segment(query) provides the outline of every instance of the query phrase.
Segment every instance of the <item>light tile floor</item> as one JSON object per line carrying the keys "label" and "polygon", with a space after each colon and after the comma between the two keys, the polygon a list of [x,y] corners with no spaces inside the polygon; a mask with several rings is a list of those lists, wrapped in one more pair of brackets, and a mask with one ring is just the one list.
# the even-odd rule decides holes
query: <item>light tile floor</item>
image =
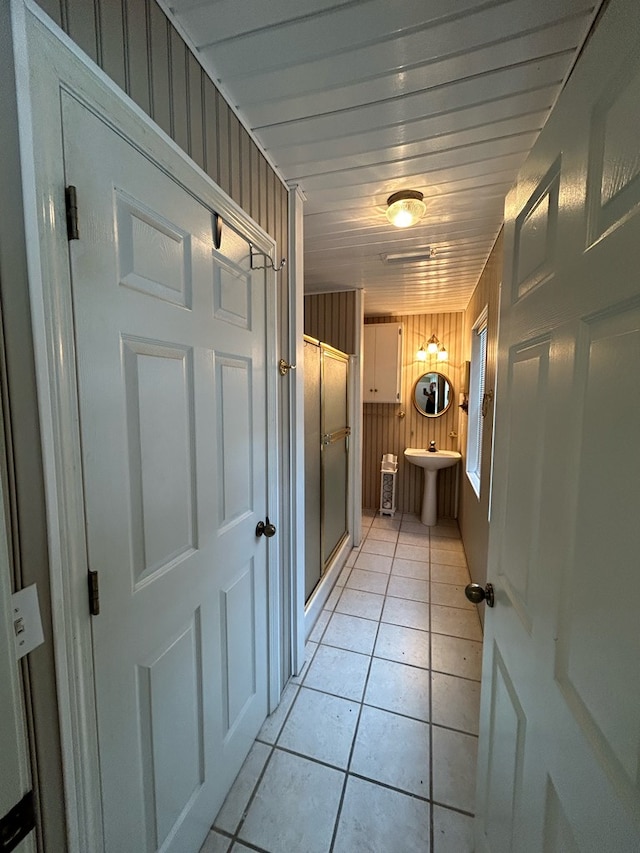
{"label": "light tile floor", "polygon": [[265,723],[200,853],[366,853],[471,853],[480,683],[482,633],[476,607],[468,603],[463,592],[469,576],[456,522],[444,521],[435,528],[425,528],[414,515],[385,519],[370,513],[363,515],[363,543],[353,551],[309,639],[304,670],[286,686],[279,708]]}

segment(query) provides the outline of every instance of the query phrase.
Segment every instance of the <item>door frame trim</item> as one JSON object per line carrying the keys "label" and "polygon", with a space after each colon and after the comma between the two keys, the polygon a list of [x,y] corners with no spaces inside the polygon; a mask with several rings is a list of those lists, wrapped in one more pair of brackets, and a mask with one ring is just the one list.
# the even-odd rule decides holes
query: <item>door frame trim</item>
{"label": "door frame trim", "polygon": [[[88,613],[86,587],[87,570],[73,318],[70,299],[71,281],[64,201],[63,131],[59,92],[64,88],[153,161],[189,192],[200,198],[261,251],[275,258],[275,242],[231,199],[35,5],[33,0],[11,0],[27,256],[47,511],[59,724],[62,742],[64,791],[70,853],[103,849],[102,816],[96,714],[93,681],[91,618]],[[268,434],[267,506],[277,508],[279,499],[276,384],[276,298],[275,273],[266,271],[268,425],[274,425]],[[268,551],[269,685],[280,668],[280,581],[276,546],[270,541]]]}

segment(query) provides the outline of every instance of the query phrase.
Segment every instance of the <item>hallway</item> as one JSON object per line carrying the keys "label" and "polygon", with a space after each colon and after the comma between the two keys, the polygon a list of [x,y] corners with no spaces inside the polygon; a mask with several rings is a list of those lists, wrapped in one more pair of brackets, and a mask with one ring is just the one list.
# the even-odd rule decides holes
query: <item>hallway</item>
{"label": "hallway", "polygon": [[307,643],[307,660],[302,673],[287,686],[279,708],[265,723],[200,853],[245,853],[252,850],[273,853],[462,853],[471,852],[481,663],[482,635],[476,608],[465,600],[464,586],[470,579],[456,521],[445,520],[435,528],[425,528],[413,514],[382,519],[371,512],[363,514],[363,543],[353,551]]}

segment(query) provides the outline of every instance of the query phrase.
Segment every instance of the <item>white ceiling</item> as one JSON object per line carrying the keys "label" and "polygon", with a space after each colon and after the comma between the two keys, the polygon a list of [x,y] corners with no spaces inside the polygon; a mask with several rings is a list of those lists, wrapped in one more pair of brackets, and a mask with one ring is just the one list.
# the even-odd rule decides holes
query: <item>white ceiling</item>
{"label": "white ceiling", "polygon": [[[305,292],[364,288],[366,314],[401,314],[464,310],[501,226],[504,198],[560,91],[593,22],[602,0],[223,0],[164,0],[160,2],[285,180],[300,185],[305,194]],[[410,229],[395,229],[385,218],[386,199],[392,192],[408,188],[423,191],[427,205],[426,217]],[[435,250],[435,258],[417,263],[385,264],[380,255],[428,246]]]}

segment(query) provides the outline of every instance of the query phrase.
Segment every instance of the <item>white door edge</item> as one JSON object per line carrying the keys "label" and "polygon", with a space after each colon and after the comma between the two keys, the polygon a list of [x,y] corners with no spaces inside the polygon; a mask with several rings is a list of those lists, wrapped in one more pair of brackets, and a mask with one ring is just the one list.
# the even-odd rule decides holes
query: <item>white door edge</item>
{"label": "white door edge", "polygon": [[[274,258],[275,242],[231,199],[88,58],[31,0],[11,0],[28,266],[48,528],[52,611],[69,853],[102,849],[103,841],[90,622],[87,607],[87,573],[76,379],[71,357],[74,351],[69,261],[65,222],[61,116],[59,106],[59,87],[64,86],[128,140],[143,150],[179,183],[199,196],[261,251]],[[267,274],[268,475],[268,507],[276,510],[280,490],[277,446],[276,303],[275,273]],[[280,582],[276,544],[269,541],[269,666],[270,702],[277,704],[280,655]]]}
{"label": "white door edge", "polygon": [[289,319],[289,361],[297,366],[289,372],[290,406],[290,417],[289,432],[291,488],[292,492],[290,503],[291,512],[290,527],[292,534],[288,561],[291,595],[291,660],[292,674],[299,675],[305,660],[305,539],[304,422],[304,275],[303,246],[304,231],[303,212],[304,197],[299,187],[294,186],[289,189],[289,252],[290,256]]}

